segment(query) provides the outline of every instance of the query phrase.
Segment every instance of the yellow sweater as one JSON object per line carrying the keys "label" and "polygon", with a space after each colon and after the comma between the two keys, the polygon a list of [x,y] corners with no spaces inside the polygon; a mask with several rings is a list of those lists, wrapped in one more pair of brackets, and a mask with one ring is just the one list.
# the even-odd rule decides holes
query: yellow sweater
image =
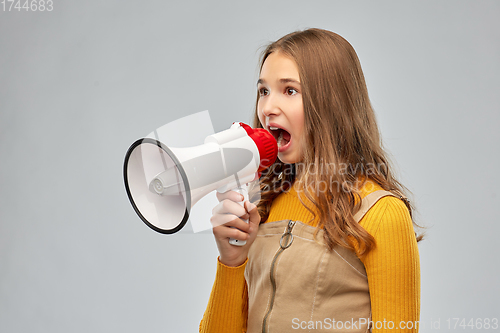
{"label": "yellow sweater", "polygon": [[[362,219],[359,224],[376,239],[376,246],[362,260],[367,272],[372,312],[373,332],[418,332],[418,325],[420,306],[420,276],[419,255],[412,222],[407,209],[402,200],[389,196],[379,200]],[[227,267],[218,261],[216,276],[208,305],[200,325],[200,333],[226,333],[246,332],[247,305],[248,299],[246,282],[244,276],[246,262],[239,267]],[[273,202],[267,222],[289,219],[302,221],[317,226],[317,220],[312,220],[313,216],[300,202],[296,191],[293,187],[289,192],[280,194]],[[362,197],[382,188],[369,181],[361,191]]]}

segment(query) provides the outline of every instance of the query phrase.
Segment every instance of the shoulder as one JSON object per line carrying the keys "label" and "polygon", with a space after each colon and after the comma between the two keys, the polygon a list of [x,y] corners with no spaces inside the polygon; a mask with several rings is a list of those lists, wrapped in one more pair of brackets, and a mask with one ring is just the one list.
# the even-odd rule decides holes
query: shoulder
{"label": "shoulder", "polygon": [[381,233],[387,233],[395,235],[395,236],[405,234],[414,234],[413,223],[407,207],[402,200],[393,196],[385,196],[377,201],[371,209],[367,213],[360,222],[360,225],[374,237]]}

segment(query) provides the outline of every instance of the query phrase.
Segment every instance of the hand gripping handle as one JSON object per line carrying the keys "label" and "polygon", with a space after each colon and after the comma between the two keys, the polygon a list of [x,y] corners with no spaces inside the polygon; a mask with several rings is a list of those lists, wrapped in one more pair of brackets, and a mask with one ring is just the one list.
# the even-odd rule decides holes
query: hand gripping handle
{"label": "hand gripping handle", "polygon": [[[249,200],[248,193],[248,188],[247,184],[243,184],[238,188],[232,190],[236,192],[243,195],[244,198],[242,202],[239,202],[240,205],[244,207],[244,203]],[[229,241],[230,244],[238,246],[242,246],[246,244],[246,240],[241,241],[243,240],[232,239],[232,237]],[[248,220],[242,220],[247,223],[248,223]]]}

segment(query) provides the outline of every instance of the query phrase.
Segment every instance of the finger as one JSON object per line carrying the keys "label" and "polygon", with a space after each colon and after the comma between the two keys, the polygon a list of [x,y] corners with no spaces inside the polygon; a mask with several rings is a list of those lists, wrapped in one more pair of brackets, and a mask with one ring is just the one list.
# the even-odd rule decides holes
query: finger
{"label": "finger", "polygon": [[245,213],[245,214],[239,217],[240,219],[247,222],[247,224],[250,216],[248,212]]}
{"label": "finger", "polygon": [[234,214],[234,215],[239,217],[244,215],[247,213],[244,207],[240,204],[230,200],[226,199],[225,199],[213,208],[212,213],[213,215],[222,214]]}
{"label": "finger", "polygon": [[247,200],[245,203],[245,208],[247,211],[249,215],[249,223],[252,227],[253,228],[257,228],[260,223],[261,218],[256,205],[251,203]]}
{"label": "finger", "polygon": [[213,227],[218,227],[223,225],[227,227],[232,227],[237,228],[245,232],[249,232],[250,227],[246,220],[245,221],[231,214],[219,214],[211,217],[210,221]]}
{"label": "finger", "polygon": [[227,199],[232,200],[230,201],[240,202],[244,200],[244,199],[243,195],[231,190],[229,190],[223,193],[219,193],[218,191],[216,191],[216,195],[219,201],[221,201]]}
{"label": "finger", "polygon": [[246,233],[249,233],[250,229],[250,226],[248,222],[239,218],[235,220],[233,220],[225,224],[225,226],[236,228]]}
{"label": "finger", "polygon": [[213,233],[216,238],[225,240],[229,239],[246,240],[249,238],[249,234],[240,230],[236,228],[232,228],[223,226],[220,226],[216,228],[213,228]]}

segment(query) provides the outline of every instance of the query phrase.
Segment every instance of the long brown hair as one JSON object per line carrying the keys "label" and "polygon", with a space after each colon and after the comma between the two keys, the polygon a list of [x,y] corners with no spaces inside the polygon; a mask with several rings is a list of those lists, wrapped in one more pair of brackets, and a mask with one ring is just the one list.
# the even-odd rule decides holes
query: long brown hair
{"label": "long brown hair", "polygon": [[[261,176],[260,183],[261,199],[257,205],[263,222],[267,220],[272,202],[281,192],[288,190],[298,174],[297,185],[315,207],[319,217],[319,227],[324,230],[325,240],[330,249],[337,245],[356,250],[360,256],[365,255],[375,244],[374,238],[354,221],[353,215],[359,210],[360,189],[368,179],[401,197],[412,215],[412,207],[406,197],[406,188],[396,180],[386,154],[383,148],[373,109],[370,102],[362,69],[354,49],[344,38],[330,31],[318,29],[309,29],[291,33],[268,45],[262,54],[260,65],[260,71],[268,56],[274,52],[279,52],[295,61],[299,71],[304,112],[304,132],[305,136],[302,161],[294,165],[282,163],[279,159]],[[262,128],[259,120],[257,107],[259,95],[258,93],[253,126]],[[319,184],[329,184],[321,189],[321,195],[316,191],[311,191],[311,186],[318,188]],[[317,214],[305,205],[315,216]]]}

